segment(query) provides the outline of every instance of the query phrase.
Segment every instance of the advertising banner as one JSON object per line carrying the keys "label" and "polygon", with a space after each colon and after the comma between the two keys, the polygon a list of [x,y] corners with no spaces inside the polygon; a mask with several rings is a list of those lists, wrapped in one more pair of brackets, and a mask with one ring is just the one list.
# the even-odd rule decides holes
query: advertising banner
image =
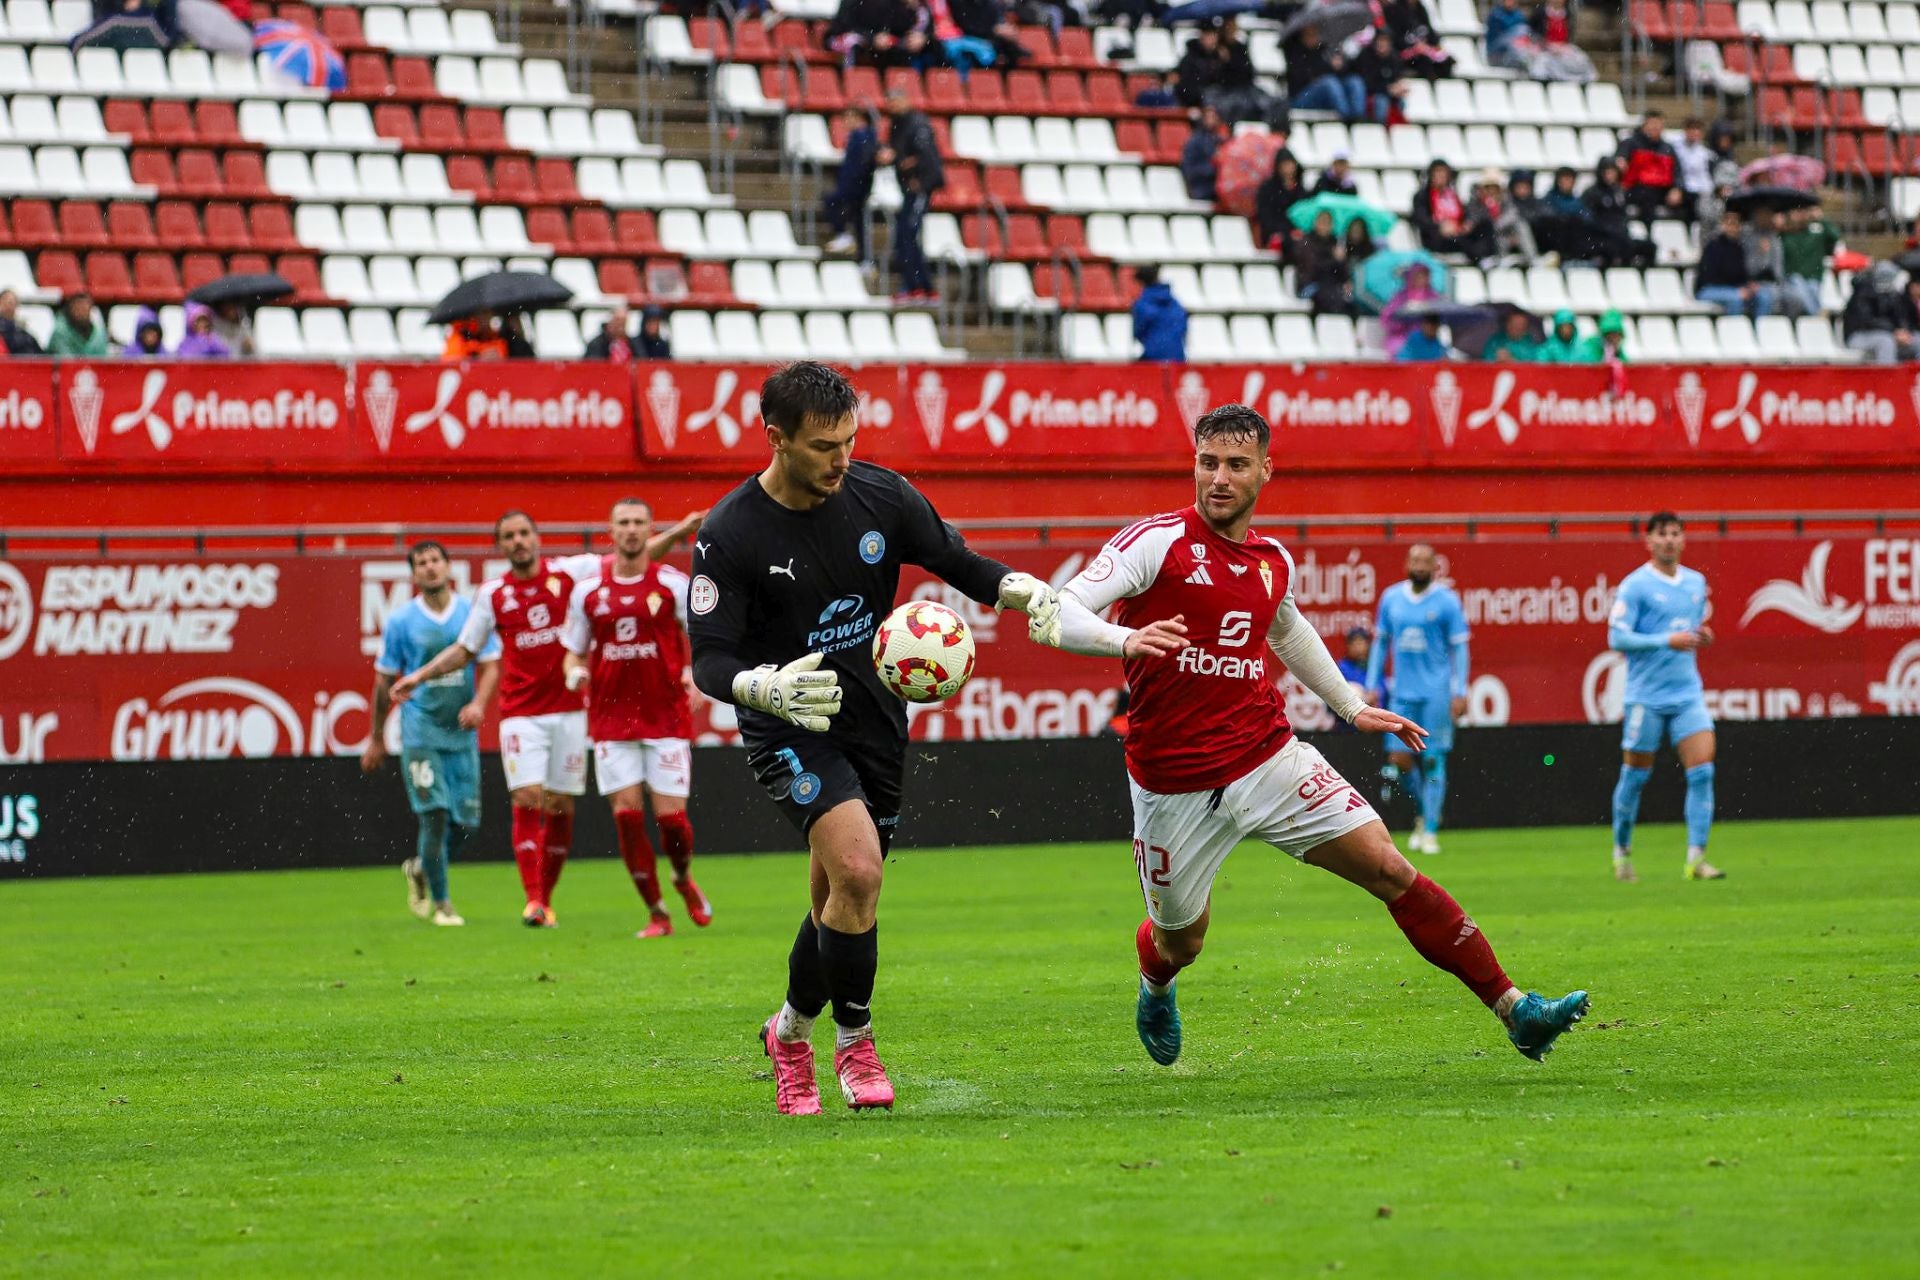
{"label": "advertising banner", "polygon": [[360,363],[353,368],[357,398],[357,447],[363,457],[449,464],[564,458],[586,461],[632,459],[637,453],[630,370],[607,362],[514,361],[447,364]]}
{"label": "advertising banner", "polygon": [[52,363],[22,359],[0,359],[0,469],[9,464],[47,464],[57,459],[55,394]]}
{"label": "advertising banner", "polygon": [[146,362],[142,361],[66,362],[59,364],[59,451],[62,461],[75,464],[106,462],[175,466],[250,464],[338,464],[352,461],[346,369],[333,364],[261,364],[237,361]]}

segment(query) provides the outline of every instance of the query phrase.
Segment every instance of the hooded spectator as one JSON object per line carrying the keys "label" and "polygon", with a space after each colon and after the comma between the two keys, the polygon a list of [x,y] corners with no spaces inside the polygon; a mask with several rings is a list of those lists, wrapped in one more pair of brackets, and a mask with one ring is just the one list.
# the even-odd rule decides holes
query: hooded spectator
{"label": "hooded spectator", "polygon": [[1571,364],[1579,362],[1580,341],[1575,314],[1571,310],[1562,309],[1553,316],[1551,329],[1546,339],[1540,346],[1536,359],[1539,363],[1558,364]]}
{"label": "hooded spectator", "polygon": [[1381,319],[1385,336],[1384,347],[1389,356],[1397,356],[1401,348],[1418,326],[1418,321],[1407,313],[1408,309],[1422,303],[1438,301],[1441,297],[1432,286],[1430,270],[1424,262],[1414,261],[1401,269],[1400,287],[1381,310]]}
{"label": "hooded spectator", "polygon": [[186,331],[174,354],[177,359],[224,359],[233,356],[233,349],[215,333],[214,316],[210,308],[200,303],[190,302],[186,305],[185,315]]}
{"label": "hooded spectator", "polygon": [[1272,173],[1255,192],[1255,221],[1261,243],[1272,249],[1283,250],[1294,229],[1289,216],[1291,208],[1310,194],[1303,181],[1301,166],[1291,150],[1283,148],[1274,155]]}
{"label": "hooded spectator", "polygon": [[1217,157],[1221,147],[1231,133],[1214,106],[1207,106],[1201,109],[1199,118],[1183,146],[1179,166],[1189,199],[1211,203],[1216,199]]}
{"label": "hooded spectator", "polygon": [[1487,15],[1484,37],[1484,49],[1487,61],[1492,66],[1524,71],[1528,70],[1528,57],[1533,41],[1527,18],[1519,9],[1516,0],[1494,0]]}
{"label": "hooded spectator", "polygon": [[1346,244],[1333,234],[1333,214],[1323,209],[1315,217],[1311,228],[1294,243],[1295,284],[1297,295],[1309,302],[1315,314],[1352,314],[1351,265]]}
{"label": "hooded spectator", "polygon": [[1342,149],[1334,152],[1328,164],[1312,188],[1313,194],[1335,194],[1357,196],[1357,184],[1351,170],[1350,155],[1346,150]]}
{"label": "hooded spectator", "polygon": [[91,295],[83,290],[75,290],[65,297],[55,318],[46,350],[48,354],[59,357],[105,357],[109,355],[109,341],[104,322],[98,317]]}
{"label": "hooded spectator", "polygon": [[1664,138],[1664,117],[1657,111],[1648,111],[1641,126],[1624,140],[1618,153],[1622,168],[1621,175],[1628,205],[1643,221],[1658,217],[1688,221],[1694,219],[1695,211],[1680,180],[1679,160],[1672,145]]}
{"label": "hooded spectator", "polygon": [[1629,225],[1627,195],[1620,179],[1621,169],[1615,158],[1607,157],[1597,162],[1594,180],[1580,198],[1587,220],[1592,252],[1580,256],[1590,257],[1604,265],[1651,266],[1654,260],[1654,249],[1650,242],[1633,237]]}
{"label": "hooded spectator", "polygon": [[1509,177],[1507,187],[1507,204],[1527,225],[1545,265],[1558,265],[1565,241],[1561,218],[1536,190],[1536,174],[1532,169],[1514,169]]}
{"label": "hooded spectator", "polygon": [[1855,275],[1852,293],[1841,317],[1846,348],[1862,354],[1874,363],[1887,364],[1914,359],[1920,352],[1915,342],[1920,332],[1920,317],[1916,317],[1913,302],[1901,291],[1899,269],[1891,262],[1879,261]]}
{"label": "hooded spectator", "polygon": [[636,357],[654,360],[672,359],[670,340],[664,330],[665,310],[657,305],[649,305],[643,308],[640,330],[637,340]]}
{"label": "hooded spectator", "polygon": [[41,344],[18,320],[19,299],[15,289],[0,289],[0,344],[8,355],[27,356],[43,354]]}
{"label": "hooded spectator", "polygon": [[1376,252],[1376,246],[1371,232],[1364,219],[1355,217],[1347,226],[1343,239],[1349,270],[1357,270],[1360,264]]}
{"label": "hooded spectator", "polygon": [[1592,82],[1597,76],[1592,61],[1576,40],[1574,15],[1562,0],[1547,0],[1533,9],[1527,20],[1536,48],[1526,69],[1534,79],[1584,84]]}
{"label": "hooded spectator", "polygon": [[1188,318],[1186,310],[1174,296],[1169,286],[1160,281],[1157,268],[1147,266],[1137,269],[1135,275],[1142,288],[1132,308],[1134,338],[1143,346],[1140,360],[1181,362],[1186,359],[1185,346]]}
{"label": "hooded spectator", "polygon": [[1220,30],[1208,24],[1190,41],[1173,71],[1172,88],[1179,105],[1195,111],[1205,104],[1207,92],[1219,84],[1223,73],[1223,58],[1220,45]]}
{"label": "hooded spectator", "polygon": [[1421,0],[1385,0],[1381,6],[1381,20],[1408,73],[1432,81],[1447,77],[1452,73],[1453,57],[1443,49],[1429,13]]}
{"label": "hooded spectator", "polygon": [[1290,110],[1333,111],[1348,123],[1373,118],[1383,122],[1387,116],[1384,109],[1373,117],[1369,116],[1367,91],[1359,75],[1354,73],[1339,50],[1325,45],[1318,26],[1309,22],[1283,45],[1286,62],[1286,76]]}
{"label": "hooded spectator", "polygon": [[1616,308],[1601,314],[1596,334],[1582,340],[1577,350],[1576,363],[1587,364],[1624,364],[1628,362],[1625,346],[1625,332],[1623,316]]}
{"label": "hooded spectator", "polygon": [[1470,224],[1466,202],[1456,189],[1454,169],[1444,161],[1436,160],[1430,164],[1424,185],[1416,192],[1409,215],[1423,247],[1434,253],[1457,253],[1477,262],[1494,256],[1497,247],[1493,228],[1490,223]]}
{"label": "hooded spectator", "polygon": [[1695,294],[1699,300],[1718,306],[1731,315],[1747,315],[1758,318],[1772,314],[1776,300],[1776,288],[1753,277],[1742,240],[1742,220],[1739,214],[1728,210],[1722,216],[1719,233],[1708,240],[1703,248],[1695,276]]}
{"label": "hooded spectator", "polygon": [[122,356],[128,358],[158,358],[166,355],[162,328],[157,313],[150,307],[142,307],[136,315],[133,336],[122,350]]}

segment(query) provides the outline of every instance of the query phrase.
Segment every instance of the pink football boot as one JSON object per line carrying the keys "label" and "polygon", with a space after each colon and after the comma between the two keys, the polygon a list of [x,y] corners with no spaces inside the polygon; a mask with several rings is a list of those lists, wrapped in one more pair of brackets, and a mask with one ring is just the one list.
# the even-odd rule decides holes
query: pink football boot
{"label": "pink football boot", "polygon": [[869,1036],[835,1053],[835,1069],[843,1095],[851,1109],[891,1108],[895,1099],[894,1090]]}
{"label": "pink football boot", "polygon": [[783,1115],[819,1115],[822,1110],[814,1069],[814,1058],[811,1044],[804,1041],[789,1044],[778,1039],[774,1032],[775,1019],[769,1018],[762,1028],[760,1036],[764,1050],[772,1062],[776,1088],[776,1110]]}

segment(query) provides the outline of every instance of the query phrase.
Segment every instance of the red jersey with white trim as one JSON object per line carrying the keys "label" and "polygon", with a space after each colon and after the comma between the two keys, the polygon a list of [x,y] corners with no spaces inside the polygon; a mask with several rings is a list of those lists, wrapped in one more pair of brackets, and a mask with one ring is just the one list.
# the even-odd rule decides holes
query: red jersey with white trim
{"label": "red jersey with white trim", "polygon": [[562,637],[570,596],[580,581],[598,576],[600,556],[589,554],[546,558],[533,578],[521,579],[511,573],[484,583],[476,592],[474,604],[458,643],[477,654],[497,632],[501,641],[500,713],[503,718],[580,711],[584,704],[582,693],[565,689]]}
{"label": "red jersey with white trim", "polygon": [[569,652],[589,657],[588,718],[589,735],[596,743],[692,737],[692,717],[682,678],[691,656],[685,629],[689,578],[676,568],[654,562],[638,578],[615,577],[611,555],[604,560],[599,576],[574,588],[563,642]]}
{"label": "red jersey with white trim", "polygon": [[1097,614],[1118,603],[1117,622],[1132,629],[1183,614],[1190,645],[1173,657],[1125,659],[1123,667],[1129,692],[1125,749],[1129,773],[1143,789],[1161,794],[1207,791],[1232,783],[1277,752],[1292,736],[1266,643],[1279,625],[1292,621],[1292,559],[1277,541],[1251,532],[1243,542],[1231,542],[1213,531],[1194,508],[1142,520],[1117,534],[1065,589]]}

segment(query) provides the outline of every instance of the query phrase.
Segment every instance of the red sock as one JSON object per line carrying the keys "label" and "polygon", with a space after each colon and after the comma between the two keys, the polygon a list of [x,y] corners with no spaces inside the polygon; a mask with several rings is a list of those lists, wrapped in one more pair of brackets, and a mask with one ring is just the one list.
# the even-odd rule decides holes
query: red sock
{"label": "red sock", "polygon": [[614,815],[620,852],[624,863],[639,893],[650,910],[658,910],[661,901],[656,868],[656,855],[646,831],[644,811],[636,810],[616,810]]}
{"label": "red sock", "polygon": [[1136,933],[1136,943],[1141,973],[1155,984],[1163,986],[1173,981],[1181,967],[1164,958],[1154,944],[1151,919],[1143,919]]}
{"label": "red sock", "polygon": [[1387,908],[1418,954],[1435,966],[1454,975],[1490,1008],[1512,987],[1483,933],[1447,891],[1424,875],[1419,875],[1412,886]]}
{"label": "red sock", "polygon": [[550,902],[551,895],[561,876],[571,844],[573,820],[571,812],[548,812],[545,825],[543,875],[543,902]]}
{"label": "red sock", "polygon": [[688,877],[693,847],[693,831],[689,817],[685,811],[655,815],[664,849],[673,869],[675,879],[682,881]]}
{"label": "red sock", "polygon": [[544,903],[544,854],[546,815],[540,808],[516,806],[512,808],[511,832],[514,856],[528,903]]}

